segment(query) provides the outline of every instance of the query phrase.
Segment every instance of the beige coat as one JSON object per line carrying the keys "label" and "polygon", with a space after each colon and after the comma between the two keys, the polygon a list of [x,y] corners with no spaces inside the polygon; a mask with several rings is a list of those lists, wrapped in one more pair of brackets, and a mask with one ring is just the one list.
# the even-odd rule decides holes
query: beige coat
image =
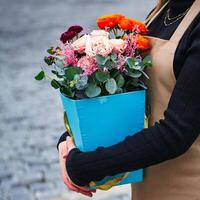
{"label": "beige coat", "polygon": [[[200,136],[187,152],[183,155],[175,159],[150,167],[145,170],[144,179],[142,183],[132,185],[132,200],[200,200]],[[153,67],[146,72],[150,75],[149,87],[148,102],[151,108],[151,114],[149,117],[149,125],[152,126],[156,122],[164,118],[163,114],[166,109],[176,82],[173,70],[173,65],[174,55],[179,42],[188,26],[200,11],[200,0],[196,0],[191,8],[173,35],[170,40],[165,40],[149,37],[152,45],[151,54],[153,63]],[[162,8],[154,18],[158,15]]]}

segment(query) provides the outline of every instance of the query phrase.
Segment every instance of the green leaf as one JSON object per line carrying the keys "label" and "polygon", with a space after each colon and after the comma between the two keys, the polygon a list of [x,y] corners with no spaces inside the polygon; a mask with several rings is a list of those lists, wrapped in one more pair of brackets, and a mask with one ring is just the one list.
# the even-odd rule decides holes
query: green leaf
{"label": "green leaf", "polygon": [[100,55],[96,55],[96,60],[97,64],[101,67],[104,67],[108,60],[110,60],[110,57],[109,56],[107,57],[106,58]]}
{"label": "green leaf", "polygon": [[139,60],[132,58],[128,58],[126,61],[127,64],[129,68],[136,70],[140,70],[142,68],[143,62],[142,64]]}
{"label": "green leaf", "polygon": [[64,69],[65,65],[65,63],[63,59],[58,59],[58,57],[55,61],[55,65],[59,68],[62,69]]}
{"label": "green leaf", "polygon": [[110,57],[111,60],[115,63],[116,63],[117,55],[118,54],[112,54]]}
{"label": "green leaf", "polygon": [[151,67],[152,65],[152,61],[151,56],[147,55],[149,56],[147,56],[143,59],[143,63],[145,67]]}
{"label": "green leaf", "polygon": [[96,79],[101,82],[105,82],[108,78],[109,80],[110,75],[109,77],[109,74],[102,72],[96,72],[95,75]]}
{"label": "green leaf", "polygon": [[117,85],[119,88],[123,87],[125,83],[125,81],[124,77],[120,74],[119,74],[116,79]]}
{"label": "green leaf", "polygon": [[101,88],[94,84],[90,83],[86,89],[85,94],[86,92],[87,97],[92,98],[100,95],[101,91]]}
{"label": "green leaf", "polygon": [[121,88],[117,88],[116,93],[123,93],[123,89]]}
{"label": "green leaf", "polygon": [[53,64],[54,62],[55,61],[48,58],[49,57],[44,57],[44,59],[45,63],[49,66]]}
{"label": "green leaf", "polygon": [[45,76],[45,74],[43,70],[39,72],[35,77],[35,79],[39,81],[43,79]]}
{"label": "green leaf", "polygon": [[74,80],[75,75],[82,73],[82,72],[81,68],[77,67],[67,67],[65,70],[65,77],[70,81]]}
{"label": "green leaf", "polygon": [[60,75],[58,71],[55,70],[51,70],[51,72],[57,76],[59,78],[63,78],[63,75]]}
{"label": "green leaf", "polygon": [[133,65],[134,67],[134,59],[132,58],[127,58],[126,63],[130,69],[131,68],[132,68]]}
{"label": "green leaf", "polygon": [[51,86],[56,89],[60,88],[60,86],[59,82],[54,79],[51,81]]}
{"label": "green leaf", "polygon": [[108,94],[114,94],[116,92],[117,88],[117,84],[115,80],[116,79],[110,78],[112,79],[108,79],[105,85],[106,90],[110,93]]}
{"label": "green leaf", "polygon": [[64,87],[61,87],[60,90],[61,93],[69,97],[73,98],[74,97],[74,93],[68,88]]}
{"label": "green leaf", "polygon": [[54,47],[50,47],[47,51],[49,54],[54,55],[55,54]]}
{"label": "green leaf", "polygon": [[115,65],[115,63],[111,60],[110,59],[106,62],[105,66],[107,69],[112,70]]}
{"label": "green leaf", "polygon": [[142,76],[142,72],[137,70],[132,70],[129,68],[128,67],[127,72],[128,70],[127,75],[133,78],[138,78]]}
{"label": "green leaf", "polygon": [[142,75],[142,73],[138,71],[134,71],[136,72],[132,72],[128,75],[134,78],[140,78]]}
{"label": "green leaf", "polygon": [[120,73],[120,71],[115,69],[111,71],[110,70],[110,75],[112,78],[116,78]]}

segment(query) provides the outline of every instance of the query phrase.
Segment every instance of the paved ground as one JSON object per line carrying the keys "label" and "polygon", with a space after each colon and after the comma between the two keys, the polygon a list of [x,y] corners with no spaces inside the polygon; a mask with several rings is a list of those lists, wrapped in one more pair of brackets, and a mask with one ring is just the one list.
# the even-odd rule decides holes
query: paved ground
{"label": "paved ground", "polygon": [[[62,110],[60,100],[57,93],[49,87],[47,82],[40,83],[33,80],[34,75],[42,64],[42,60],[46,48],[54,43],[59,36],[59,33],[65,30],[65,26],[73,24],[78,24],[87,25],[90,29],[95,27],[95,18],[101,15],[112,12],[120,12],[142,20],[153,4],[154,0],[129,0],[58,0],[0,0],[0,200],[81,200],[85,198],[77,194],[68,191],[61,182],[59,173],[57,152],[55,146],[60,134],[64,131],[62,116]],[[126,200],[130,199],[130,189],[128,185],[123,187],[116,187],[112,190],[108,192],[99,192],[91,199],[100,200],[114,199],[117,200]]]}

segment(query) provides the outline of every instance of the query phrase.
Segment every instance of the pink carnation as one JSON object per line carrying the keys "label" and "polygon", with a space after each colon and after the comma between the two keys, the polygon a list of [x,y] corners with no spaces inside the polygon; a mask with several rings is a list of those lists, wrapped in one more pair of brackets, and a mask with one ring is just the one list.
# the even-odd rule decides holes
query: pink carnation
{"label": "pink carnation", "polygon": [[126,60],[124,56],[122,54],[118,54],[117,65],[117,69],[121,71],[122,72],[124,72],[126,70],[125,67]]}
{"label": "pink carnation", "polygon": [[65,60],[66,66],[73,65],[74,67],[77,63],[77,57],[76,59],[75,53],[73,47],[69,44],[67,44],[65,45],[61,43],[61,55],[65,57]]}
{"label": "pink carnation", "polygon": [[98,70],[98,66],[95,59],[91,57],[85,56],[81,58],[80,59],[77,64],[77,66],[83,69],[85,74],[87,75],[91,75],[93,73],[97,70]]}
{"label": "pink carnation", "polygon": [[129,57],[134,57],[136,52],[137,46],[136,40],[134,35],[130,34],[129,33],[127,40],[127,45],[125,51],[125,55]]}

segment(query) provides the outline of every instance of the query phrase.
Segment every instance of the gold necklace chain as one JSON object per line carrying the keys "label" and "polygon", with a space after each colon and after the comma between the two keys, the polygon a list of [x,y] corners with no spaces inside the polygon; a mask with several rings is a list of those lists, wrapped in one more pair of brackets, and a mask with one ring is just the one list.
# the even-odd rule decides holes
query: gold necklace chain
{"label": "gold necklace chain", "polygon": [[[190,8],[190,6],[187,10],[182,13],[181,13],[178,15],[174,17],[170,17],[170,7],[167,11],[167,13],[164,20],[164,24],[165,26],[169,26],[173,24],[179,20],[186,15]],[[175,21],[172,21],[173,20]]]}
{"label": "gold necklace chain", "polygon": [[174,17],[170,17],[170,7],[167,11],[167,16],[168,20],[174,20],[178,18],[183,16],[189,11],[190,7],[189,8],[182,13],[181,13],[178,15]]}

